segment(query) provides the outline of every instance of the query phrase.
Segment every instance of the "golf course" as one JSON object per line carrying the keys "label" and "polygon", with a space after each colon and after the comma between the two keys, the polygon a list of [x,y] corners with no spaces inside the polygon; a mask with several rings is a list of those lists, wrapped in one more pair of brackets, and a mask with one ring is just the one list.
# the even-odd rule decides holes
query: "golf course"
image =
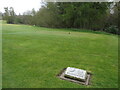
{"label": "golf course", "polygon": [[[106,32],[93,31],[81,29],[64,29],[51,28],[39,27],[32,25],[12,24],[8,24],[4,21],[3,20],[2,27],[2,81],[2,87],[5,88],[118,88],[118,36],[114,34],[104,33]],[[57,77],[57,73],[58,75],[62,69],[66,68],[68,67],[73,67],[89,71],[93,74],[92,75],[90,81],[90,85],[87,86],[63,80]]]}

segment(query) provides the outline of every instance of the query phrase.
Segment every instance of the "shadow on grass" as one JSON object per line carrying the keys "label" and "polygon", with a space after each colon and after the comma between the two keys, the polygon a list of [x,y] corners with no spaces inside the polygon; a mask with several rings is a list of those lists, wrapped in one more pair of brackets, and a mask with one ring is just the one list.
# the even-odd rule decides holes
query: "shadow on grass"
{"label": "shadow on grass", "polygon": [[[97,30],[99,31],[95,30],[97,31],[87,29],[83,29],[71,28],[50,28],[46,27],[42,27],[40,28],[48,29],[52,29],[57,30],[55,29],[60,30],[71,32],[69,31],[82,32],[91,33],[98,34],[111,35],[119,36],[119,35],[106,32],[102,31]],[[38,27],[40,26],[35,26]]]}
{"label": "shadow on grass", "polygon": [[115,34],[109,33],[102,31],[97,31],[86,29],[81,29],[69,28],[65,28],[67,29],[63,29],[66,30],[72,31],[81,32],[92,33],[96,34],[100,34],[111,35],[117,35]]}
{"label": "shadow on grass", "polygon": [[[102,31],[96,30],[97,31],[87,29],[83,29],[71,28],[54,28],[44,27],[31,25],[30,26],[41,28],[46,29],[60,30],[71,32],[70,31],[82,32],[91,33],[98,34],[111,35],[120,36],[120,35],[110,33]],[[3,24],[7,24],[5,20],[3,20]],[[24,24],[19,24],[20,25],[26,25]],[[17,25],[18,25],[18,24],[17,24]]]}

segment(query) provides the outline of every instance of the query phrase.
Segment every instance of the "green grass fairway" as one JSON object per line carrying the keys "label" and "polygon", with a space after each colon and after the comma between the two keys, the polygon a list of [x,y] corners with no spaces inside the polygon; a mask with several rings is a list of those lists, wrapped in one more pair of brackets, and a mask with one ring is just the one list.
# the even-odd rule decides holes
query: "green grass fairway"
{"label": "green grass fairway", "polygon": [[[118,39],[117,35],[108,34],[102,33],[85,32],[81,31],[81,32],[63,29],[54,29],[38,27],[27,25],[13,25],[3,23],[3,77],[3,88],[104,88],[117,88],[118,86]],[[76,84],[68,81],[62,80],[56,77],[57,74],[64,68],[69,67],[67,66],[74,67],[84,69],[92,72],[93,75],[91,81],[91,85],[87,86],[81,85]],[[68,32],[72,32],[69,35]]]}

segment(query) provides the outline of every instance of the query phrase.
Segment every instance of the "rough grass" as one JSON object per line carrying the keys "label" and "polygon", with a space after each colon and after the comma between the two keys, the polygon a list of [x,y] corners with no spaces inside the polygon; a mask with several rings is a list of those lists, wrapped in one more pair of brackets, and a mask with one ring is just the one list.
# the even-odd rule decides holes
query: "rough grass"
{"label": "rough grass", "polygon": [[[114,35],[110,34],[109,35],[105,34],[98,34],[92,33],[72,31],[61,29],[54,29],[44,28],[26,25],[12,25],[3,23],[3,88],[104,88],[114,88],[118,87],[118,37]],[[92,72],[93,75],[91,81],[91,85],[88,86],[80,85],[70,82],[62,80],[56,77],[57,74],[64,68],[69,67],[67,66],[74,67],[84,69]],[[68,32],[72,32],[69,35]]]}

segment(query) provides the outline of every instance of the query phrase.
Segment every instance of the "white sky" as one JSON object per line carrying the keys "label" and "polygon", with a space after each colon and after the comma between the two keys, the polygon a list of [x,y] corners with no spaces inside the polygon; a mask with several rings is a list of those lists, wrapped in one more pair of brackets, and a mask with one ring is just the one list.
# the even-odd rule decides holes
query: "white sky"
{"label": "white sky", "polygon": [[36,10],[38,10],[41,6],[41,0],[0,0],[0,11],[3,12],[4,12],[4,7],[13,7],[16,14],[20,14],[19,13],[21,14],[26,11],[28,10],[32,10],[34,8]]}

